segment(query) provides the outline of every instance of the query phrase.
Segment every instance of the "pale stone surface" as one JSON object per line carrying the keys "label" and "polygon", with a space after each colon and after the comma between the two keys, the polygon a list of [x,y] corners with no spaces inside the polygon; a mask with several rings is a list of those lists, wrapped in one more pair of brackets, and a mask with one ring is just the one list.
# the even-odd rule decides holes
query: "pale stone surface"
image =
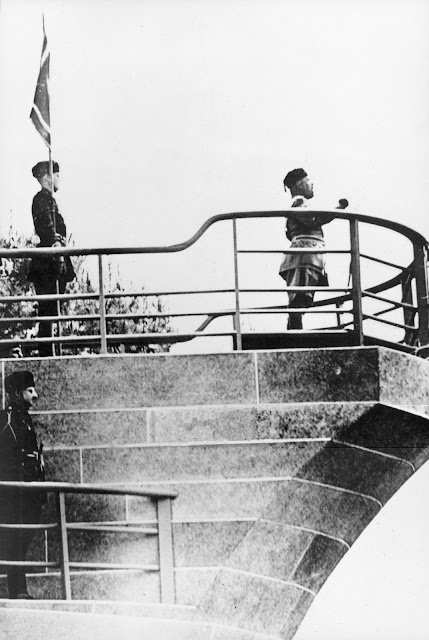
{"label": "pale stone surface", "polygon": [[146,447],[122,447],[83,450],[83,482],[111,482],[178,481],[198,479],[270,477],[294,474],[304,462],[315,454],[323,444],[319,442],[289,442],[234,444],[223,444],[182,446]]}
{"label": "pale stone surface", "polygon": [[353,349],[320,349],[257,353],[260,402],[283,402],[373,401],[378,399],[379,393],[378,364],[378,348],[357,348]]}
{"label": "pale stone surface", "polygon": [[[127,638],[127,640],[141,640],[145,638],[160,638],[160,640],[201,640],[205,638],[209,639],[212,631],[212,625],[178,620],[173,621],[148,618],[133,618],[99,614],[95,616],[89,616],[84,613],[53,612],[41,611],[0,609],[0,624],[2,631],[2,640],[30,639],[35,640],[81,640],[85,638],[93,640],[118,640],[118,638]],[[236,636],[232,635],[230,640],[235,640]],[[229,636],[225,634],[225,640],[229,640]]]}
{"label": "pale stone surface", "polygon": [[314,596],[291,584],[276,580],[271,580],[238,571],[222,569],[212,587],[205,595],[201,606],[208,619],[220,621],[227,620],[230,625],[253,631],[269,634],[277,634],[284,638],[291,639]]}
{"label": "pale stone surface", "polygon": [[253,525],[253,521],[218,521],[216,522],[195,522],[173,523],[174,557],[175,567],[194,566],[218,566],[225,563],[232,552]]}
{"label": "pale stone surface", "polygon": [[421,358],[387,349],[379,348],[379,357],[380,395],[380,400],[397,405],[416,404],[429,405],[429,361]]}
{"label": "pale stone surface", "polygon": [[247,407],[189,407],[170,409],[150,409],[149,420],[150,441],[156,443],[240,440],[279,439],[286,438],[331,437],[338,425],[348,425],[367,412],[372,405],[361,403],[320,403],[313,405],[304,405],[270,404]]}
{"label": "pale stone surface", "polygon": [[77,483],[81,483],[81,473],[80,454],[78,450],[45,450],[44,454],[46,473],[46,480],[51,481]]}
{"label": "pale stone surface", "polygon": [[[69,530],[68,534],[69,554],[70,562],[96,562],[158,565],[159,561],[158,554],[158,536],[146,536],[142,533],[135,533],[88,531]],[[48,560],[58,561],[60,550],[56,534],[48,536]]]}
{"label": "pale stone surface", "polygon": [[30,369],[34,374],[40,394],[39,411],[69,409],[138,407],[205,404],[227,404],[241,402],[249,403],[256,402],[255,368],[252,353],[231,353],[229,354],[181,356],[157,355],[111,356],[91,358],[34,359],[30,361],[5,361],[6,375],[17,369]]}
{"label": "pale stone surface", "polygon": [[[159,602],[160,593],[159,576],[156,572],[128,571],[124,570],[118,571],[107,571],[92,570],[92,571],[71,572],[72,598],[79,600],[110,600],[144,602]],[[60,575],[56,572],[43,575],[30,574],[27,578],[29,593],[36,598],[62,600],[63,596],[62,592]]]}
{"label": "pale stone surface", "polygon": [[147,443],[147,410],[125,411],[101,411],[80,411],[76,413],[56,413],[36,414],[33,419],[37,434],[46,447],[76,447],[108,444],[112,445],[119,444]]}
{"label": "pale stone surface", "polygon": [[233,552],[226,564],[229,568],[245,571],[263,576],[284,580],[288,580],[296,567],[297,559],[303,555],[310,545],[315,535],[310,532],[292,528],[280,523],[274,523],[261,520],[255,524]]}
{"label": "pale stone surface", "polygon": [[[283,490],[289,485],[289,480],[280,479],[265,481],[248,481],[244,480],[235,482],[222,481],[218,482],[206,482],[176,483],[156,486],[177,490],[179,494],[172,504],[173,517],[176,521],[230,518],[234,519],[259,517],[270,501],[275,497],[277,488]],[[132,496],[129,501],[129,513],[131,518],[147,518],[147,511]],[[148,487],[153,488],[153,485],[141,485]]]}
{"label": "pale stone surface", "polygon": [[277,494],[264,511],[263,518],[275,522],[281,522],[303,527],[335,538],[352,544],[381,508],[373,499],[325,486],[292,480],[283,491],[277,491]]}

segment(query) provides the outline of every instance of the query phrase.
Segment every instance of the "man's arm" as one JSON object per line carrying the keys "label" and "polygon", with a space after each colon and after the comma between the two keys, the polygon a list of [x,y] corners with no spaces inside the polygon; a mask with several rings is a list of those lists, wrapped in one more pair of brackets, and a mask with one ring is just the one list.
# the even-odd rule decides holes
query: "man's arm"
{"label": "man's arm", "polygon": [[52,197],[45,193],[41,192],[33,198],[32,213],[35,229],[35,230],[43,245],[52,246],[57,240],[54,222],[55,208],[55,203]]}

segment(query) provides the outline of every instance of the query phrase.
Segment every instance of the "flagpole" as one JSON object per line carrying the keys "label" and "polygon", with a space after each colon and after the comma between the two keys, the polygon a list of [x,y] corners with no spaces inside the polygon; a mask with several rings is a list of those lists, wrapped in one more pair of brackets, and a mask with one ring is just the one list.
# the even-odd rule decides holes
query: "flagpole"
{"label": "flagpole", "polygon": [[[56,220],[54,192],[54,176],[51,146],[50,107],[49,82],[50,76],[50,53],[45,28],[44,14],[42,12],[43,42],[39,74],[37,82],[33,105],[30,115],[33,124],[47,146],[49,151],[49,169],[51,201],[51,216],[54,233],[56,236]],[[59,278],[55,272],[55,291],[57,296],[59,295]],[[60,301],[57,297],[56,301],[57,316],[61,316],[61,308]],[[57,330],[59,337],[61,334],[61,323],[57,320]],[[52,344],[52,354],[56,355],[55,345]],[[53,258],[53,266],[56,267],[57,258]],[[51,339],[53,334],[53,323],[51,323]],[[61,354],[61,345],[59,345],[59,354]]]}

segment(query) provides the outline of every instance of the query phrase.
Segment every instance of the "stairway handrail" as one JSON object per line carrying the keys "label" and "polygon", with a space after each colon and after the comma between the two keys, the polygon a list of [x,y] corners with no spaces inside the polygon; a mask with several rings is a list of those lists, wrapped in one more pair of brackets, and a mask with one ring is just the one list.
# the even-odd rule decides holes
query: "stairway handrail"
{"label": "stairway handrail", "polygon": [[[158,547],[161,603],[175,604],[175,591],[171,507],[171,501],[177,497],[177,491],[141,489],[136,489],[131,487],[94,484],[51,482],[0,481],[0,490],[17,489],[27,492],[55,492],[57,505],[56,520],[60,537],[60,563],[4,560],[0,560],[0,567],[60,567],[61,573],[63,596],[65,600],[72,600],[70,568],[77,564],[69,561],[69,553],[67,533],[68,525],[66,514],[65,494],[75,493],[111,495],[130,495],[149,498],[155,500],[157,504],[158,536]],[[25,529],[37,528],[30,523],[11,523]],[[101,563],[85,563],[88,568],[100,567]],[[0,523],[0,528],[10,528],[10,523]],[[158,567],[146,566],[141,568],[148,570],[158,570]],[[122,568],[130,568],[125,564],[121,563]],[[116,531],[113,524],[109,531]],[[38,528],[47,528],[45,523]],[[104,563],[108,569],[110,565]]]}

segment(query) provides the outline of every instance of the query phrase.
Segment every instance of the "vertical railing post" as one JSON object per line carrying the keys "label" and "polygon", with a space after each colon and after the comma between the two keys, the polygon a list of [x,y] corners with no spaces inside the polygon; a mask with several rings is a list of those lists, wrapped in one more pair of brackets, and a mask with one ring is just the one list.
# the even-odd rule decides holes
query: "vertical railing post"
{"label": "vertical railing post", "polygon": [[[58,343],[57,347],[53,344],[51,345],[52,349],[53,355],[57,355],[62,356],[62,347],[61,343]],[[58,298],[56,301],[57,316],[61,316],[61,302]],[[58,319],[57,323],[57,332],[59,338],[62,332],[61,322]],[[59,281],[60,280],[56,279],[56,295],[59,295],[60,291],[59,290]],[[51,331],[51,337],[53,332]],[[51,323],[51,328],[53,325]]]}
{"label": "vertical railing post", "polygon": [[175,604],[175,581],[174,574],[173,551],[172,525],[171,518],[171,498],[157,498],[157,504],[158,526],[159,550],[160,582],[161,590],[161,603],[166,604]]}
{"label": "vertical railing post", "polygon": [[[408,345],[416,345],[418,334],[418,328],[414,329],[407,329],[407,326],[414,326],[415,322],[416,310],[403,307],[403,316],[405,328],[404,339],[404,343]],[[402,274],[401,281],[401,289],[402,293],[400,301],[411,306],[415,306],[414,304],[412,283],[416,273],[410,273],[406,271]]]}
{"label": "vertical railing post", "polygon": [[66,508],[65,505],[65,492],[59,491],[56,497],[57,499],[57,507],[60,538],[60,554],[61,576],[63,595],[64,600],[72,600],[71,588],[68,541],[67,536]]}
{"label": "vertical railing post", "polygon": [[101,353],[106,355],[107,351],[107,332],[106,319],[105,298],[104,289],[103,266],[103,258],[102,254],[98,254],[99,287],[99,303],[100,325],[101,347]]}
{"label": "vertical railing post", "polygon": [[235,299],[235,307],[234,324],[234,328],[236,332],[236,350],[242,351],[242,336],[241,329],[240,306],[239,284],[238,269],[238,254],[237,231],[237,222],[234,216],[233,221],[233,240],[234,262],[234,277]]}
{"label": "vertical railing post", "polygon": [[358,221],[355,219],[350,219],[350,235],[351,257],[352,294],[353,309],[354,329],[357,344],[361,347],[364,343],[363,326],[362,294],[361,283],[360,260],[359,237]]}
{"label": "vertical railing post", "polygon": [[427,252],[426,247],[421,244],[414,243],[414,260],[416,284],[417,305],[419,322],[418,335],[420,346],[426,346],[429,342],[429,338],[428,289],[427,262]]}

